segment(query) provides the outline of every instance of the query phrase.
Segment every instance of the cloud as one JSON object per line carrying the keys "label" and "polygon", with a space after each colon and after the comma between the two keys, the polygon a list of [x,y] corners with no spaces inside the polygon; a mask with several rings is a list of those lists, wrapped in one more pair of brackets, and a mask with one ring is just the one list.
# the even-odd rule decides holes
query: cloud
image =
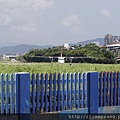
{"label": "cloud", "polygon": [[[39,18],[38,17],[38,13],[40,17],[41,10],[43,10],[47,8],[52,7],[54,5],[54,1],[50,0],[0,0],[0,15],[1,17],[0,22],[0,26],[6,26],[10,24],[11,23],[12,23],[11,25],[15,26],[19,26],[19,24],[25,24],[30,22],[32,23],[36,22],[36,19],[41,19]],[[27,31],[30,31],[28,30],[27,29],[28,26],[21,26],[23,27],[18,29],[20,30],[20,29],[24,30],[23,29]],[[31,30],[34,31],[35,29],[31,27]],[[39,11],[36,11],[37,10]]]}
{"label": "cloud", "polygon": [[37,8],[44,9],[48,7],[52,7],[54,5],[54,1],[40,0],[0,0],[0,4],[4,4],[3,5],[15,7],[16,6],[24,6],[29,7],[35,9],[39,9]]}
{"label": "cloud", "polygon": [[62,21],[63,26],[68,27],[80,24],[81,20],[80,20],[78,15],[70,15],[68,16],[63,18]]}
{"label": "cloud", "polygon": [[28,24],[19,26],[15,26],[14,29],[15,30],[23,32],[23,31],[28,32],[35,32],[37,29],[36,25],[32,23],[30,23]]}
{"label": "cloud", "polygon": [[100,14],[106,17],[111,17],[111,13],[106,9],[102,9],[101,11],[100,9]]}
{"label": "cloud", "polygon": [[4,25],[9,25],[11,22],[12,21],[10,16],[7,16],[4,21],[4,23],[3,21]]}
{"label": "cloud", "polygon": [[28,0],[29,2],[27,3],[33,4],[32,7],[34,9],[38,9],[39,8],[44,9],[48,7],[52,7],[54,4],[54,2],[52,1],[38,0]]}
{"label": "cloud", "polygon": [[80,25],[81,21],[81,20],[78,15],[70,15],[65,17],[64,17],[61,22],[63,26],[71,28],[74,33],[81,33]]}
{"label": "cloud", "polygon": [[11,23],[12,19],[11,21],[11,16],[7,14],[2,14],[1,12],[0,16],[1,16],[0,22],[0,26],[7,26]]}

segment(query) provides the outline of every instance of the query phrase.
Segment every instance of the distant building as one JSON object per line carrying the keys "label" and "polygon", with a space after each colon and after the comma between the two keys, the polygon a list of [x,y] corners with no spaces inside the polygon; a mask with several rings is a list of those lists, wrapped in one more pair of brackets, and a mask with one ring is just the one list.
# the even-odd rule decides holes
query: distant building
{"label": "distant building", "polygon": [[117,62],[118,61],[120,61],[120,41],[118,37],[119,36],[112,36],[111,34],[107,34],[105,37],[104,42],[104,48],[105,46],[107,51],[111,51],[115,54]]}
{"label": "distant building", "polygon": [[73,46],[71,46],[70,49],[73,50],[76,48]]}
{"label": "distant building", "polygon": [[69,47],[68,43],[64,43],[63,46],[64,48],[69,49]]}
{"label": "distant building", "polygon": [[95,44],[98,46],[99,46],[99,42],[92,42]]}
{"label": "distant building", "polygon": [[96,44],[98,46],[99,46],[99,42],[91,41],[92,42],[88,42],[87,44],[91,44],[89,43]]}
{"label": "distant building", "polygon": [[112,36],[112,34],[107,34],[104,39],[104,46],[111,44],[118,43],[120,43],[119,40],[118,36]]}
{"label": "distant building", "polygon": [[98,46],[99,46],[99,42],[89,42],[95,44]]}
{"label": "distant building", "polygon": [[9,60],[16,59],[16,57],[20,56],[17,54],[3,54],[3,60]]}

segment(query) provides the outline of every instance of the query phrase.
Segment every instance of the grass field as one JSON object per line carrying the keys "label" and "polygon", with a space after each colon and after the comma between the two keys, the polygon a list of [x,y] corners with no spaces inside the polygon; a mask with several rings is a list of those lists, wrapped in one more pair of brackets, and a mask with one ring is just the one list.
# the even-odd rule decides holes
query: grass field
{"label": "grass field", "polygon": [[7,74],[5,73],[11,74],[9,73],[22,72],[29,72],[30,74],[35,73],[35,74],[38,73],[65,73],[69,72],[68,73],[80,72],[95,71],[99,71],[97,72],[104,71],[102,72],[107,71],[120,71],[120,64],[96,64],[80,63],[72,63],[71,65],[68,63],[61,64],[57,63],[11,63],[3,62],[5,63],[0,63],[0,73]]}

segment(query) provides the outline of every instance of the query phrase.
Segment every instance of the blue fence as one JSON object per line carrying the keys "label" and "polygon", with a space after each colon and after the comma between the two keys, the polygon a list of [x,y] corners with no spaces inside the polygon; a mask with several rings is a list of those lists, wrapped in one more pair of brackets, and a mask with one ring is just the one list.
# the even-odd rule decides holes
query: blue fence
{"label": "blue fence", "polygon": [[10,114],[14,113],[18,113],[18,91],[17,87],[18,89],[17,85],[18,86],[17,80],[16,82],[15,77],[12,73],[10,76],[10,79],[8,79],[8,74],[5,75],[5,77],[2,73],[0,76],[0,113],[3,114],[3,113],[7,114],[12,113]]}
{"label": "blue fence", "polygon": [[[56,112],[60,113],[75,112],[91,114],[96,113],[110,112],[109,106],[110,107],[111,105],[114,109],[114,113],[116,111],[120,111],[119,109],[120,101],[120,73],[112,72],[103,72],[105,73],[99,72],[101,73],[95,72],[85,72],[83,73],[73,73],[67,74],[69,73],[63,74],[65,73],[59,74],[32,74],[32,76],[31,77],[29,73],[19,73],[11,74],[9,78],[8,74],[5,75],[1,74],[0,77],[0,113],[5,114],[11,114],[16,113],[14,114],[23,113],[32,113],[30,114],[39,113]],[[108,110],[103,108],[108,107]]]}
{"label": "blue fence", "polygon": [[81,73],[75,74],[77,73],[71,74],[67,74],[69,73],[64,74],[64,72],[62,75],[58,74],[59,75],[53,74],[55,75],[49,74],[51,75],[45,74],[47,75],[42,74],[40,75],[38,74],[34,75],[34,74],[32,75],[31,86],[32,90],[31,91],[31,112],[34,113],[37,111],[45,112],[60,111],[75,109],[87,107],[87,74],[85,73],[79,74]]}
{"label": "blue fence", "polygon": [[101,73],[103,72],[99,73],[99,95],[98,93],[99,97],[99,107],[110,106],[116,106],[120,105],[120,73],[118,72],[111,72],[105,73],[107,72]]}

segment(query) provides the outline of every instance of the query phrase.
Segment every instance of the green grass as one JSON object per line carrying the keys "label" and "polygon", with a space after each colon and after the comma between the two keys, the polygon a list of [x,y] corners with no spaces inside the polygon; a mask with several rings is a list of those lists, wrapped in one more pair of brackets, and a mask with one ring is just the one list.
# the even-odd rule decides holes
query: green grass
{"label": "green grass", "polygon": [[70,73],[79,72],[96,71],[100,72],[103,71],[101,72],[107,71],[105,72],[110,71],[120,71],[120,64],[95,64],[79,63],[72,63],[71,65],[68,63],[61,64],[57,63],[51,63],[53,64],[49,63],[0,63],[0,73],[7,74],[5,73],[11,74],[9,73],[22,72],[29,72],[30,74],[35,73],[35,74],[38,73],[50,73],[48,74],[53,73],[68,73],[66,72]]}

